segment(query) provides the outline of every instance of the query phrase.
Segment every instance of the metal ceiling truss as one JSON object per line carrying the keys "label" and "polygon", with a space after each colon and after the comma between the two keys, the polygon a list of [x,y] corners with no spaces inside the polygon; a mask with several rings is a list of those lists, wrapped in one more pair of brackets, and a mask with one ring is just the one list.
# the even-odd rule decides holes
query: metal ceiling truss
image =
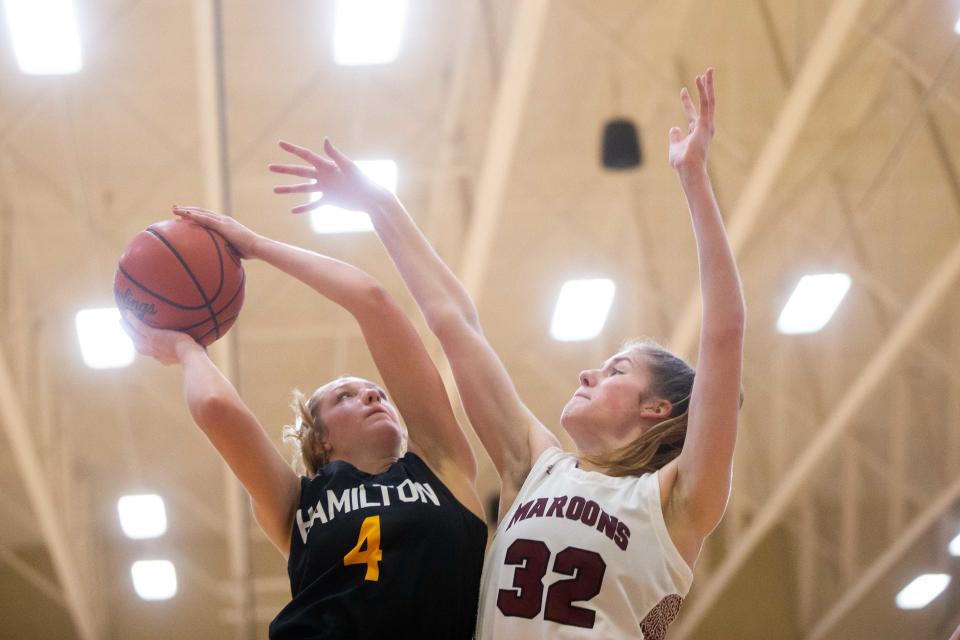
{"label": "metal ceiling truss", "polygon": [[[782,516],[791,500],[801,493],[803,484],[853,422],[856,410],[880,384],[906,348],[919,340],[919,333],[949,292],[949,288],[960,273],[960,242],[942,261],[890,333],[886,341],[851,387],[861,395],[854,404],[847,402],[853,394],[848,395],[826,421],[825,425],[797,462],[787,473],[764,507],[758,514],[738,547],[726,557],[710,581],[703,585],[675,631],[678,640],[684,640],[702,619],[753,550]],[[937,91],[960,55],[960,45],[955,45],[936,75],[920,96],[914,115],[907,124],[877,175],[855,209],[862,214],[873,205],[884,183],[889,179],[916,127],[927,120],[923,117]],[[892,528],[903,519],[902,491],[894,491],[898,498],[892,507]],[[904,463],[895,454],[892,468],[899,487],[905,479]],[[949,157],[940,152],[939,158],[947,175],[955,179]],[[905,437],[894,428],[891,438]],[[848,575],[856,570],[848,566],[844,569]]]}

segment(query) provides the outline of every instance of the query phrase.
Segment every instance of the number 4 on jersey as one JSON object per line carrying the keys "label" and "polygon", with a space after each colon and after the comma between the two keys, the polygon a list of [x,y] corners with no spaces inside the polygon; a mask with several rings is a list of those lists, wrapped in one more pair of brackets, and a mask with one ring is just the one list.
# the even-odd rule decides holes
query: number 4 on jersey
{"label": "number 4 on jersey", "polygon": [[368,581],[379,581],[379,563],[382,558],[382,552],[380,548],[380,515],[366,517],[361,526],[357,545],[343,557],[344,566],[366,563],[367,567],[364,579]]}

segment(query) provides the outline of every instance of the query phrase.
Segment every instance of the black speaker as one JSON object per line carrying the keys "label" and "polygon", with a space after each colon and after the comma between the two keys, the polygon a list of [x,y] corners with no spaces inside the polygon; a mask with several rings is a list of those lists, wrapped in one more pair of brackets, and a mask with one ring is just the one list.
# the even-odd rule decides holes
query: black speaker
{"label": "black speaker", "polygon": [[637,167],[642,164],[642,155],[638,132],[636,127],[632,120],[621,118],[615,118],[606,122],[603,129],[602,154],[602,164],[604,168],[621,170]]}

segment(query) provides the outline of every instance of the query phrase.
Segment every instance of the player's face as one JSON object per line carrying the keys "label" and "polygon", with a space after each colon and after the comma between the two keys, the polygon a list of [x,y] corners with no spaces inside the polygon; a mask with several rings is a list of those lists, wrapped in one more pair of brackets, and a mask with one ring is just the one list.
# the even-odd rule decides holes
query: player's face
{"label": "player's face", "polygon": [[579,387],[563,409],[561,424],[582,451],[608,450],[614,447],[625,445],[640,435],[649,423],[649,414],[645,402],[650,381],[650,375],[645,361],[634,352],[626,351],[614,355],[601,365],[599,369],[581,371]]}
{"label": "player's face", "polygon": [[333,455],[346,459],[350,459],[350,452],[362,449],[380,451],[381,446],[387,456],[394,448],[399,452],[402,440],[402,432],[398,413],[383,390],[372,382],[359,378],[345,378],[325,394],[321,404],[321,417],[327,428],[327,438]]}

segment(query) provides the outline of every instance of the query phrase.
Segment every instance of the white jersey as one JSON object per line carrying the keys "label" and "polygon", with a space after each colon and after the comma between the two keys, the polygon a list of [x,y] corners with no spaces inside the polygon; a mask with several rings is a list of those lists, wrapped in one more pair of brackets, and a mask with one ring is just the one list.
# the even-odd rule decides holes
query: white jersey
{"label": "white jersey", "polygon": [[498,527],[486,557],[481,586],[477,639],[629,638],[660,640],[677,614],[692,581],[692,572],[671,540],[662,513],[657,472],[637,477],[613,477],[580,469],[574,456],[552,447],[536,460],[512,507]]}

